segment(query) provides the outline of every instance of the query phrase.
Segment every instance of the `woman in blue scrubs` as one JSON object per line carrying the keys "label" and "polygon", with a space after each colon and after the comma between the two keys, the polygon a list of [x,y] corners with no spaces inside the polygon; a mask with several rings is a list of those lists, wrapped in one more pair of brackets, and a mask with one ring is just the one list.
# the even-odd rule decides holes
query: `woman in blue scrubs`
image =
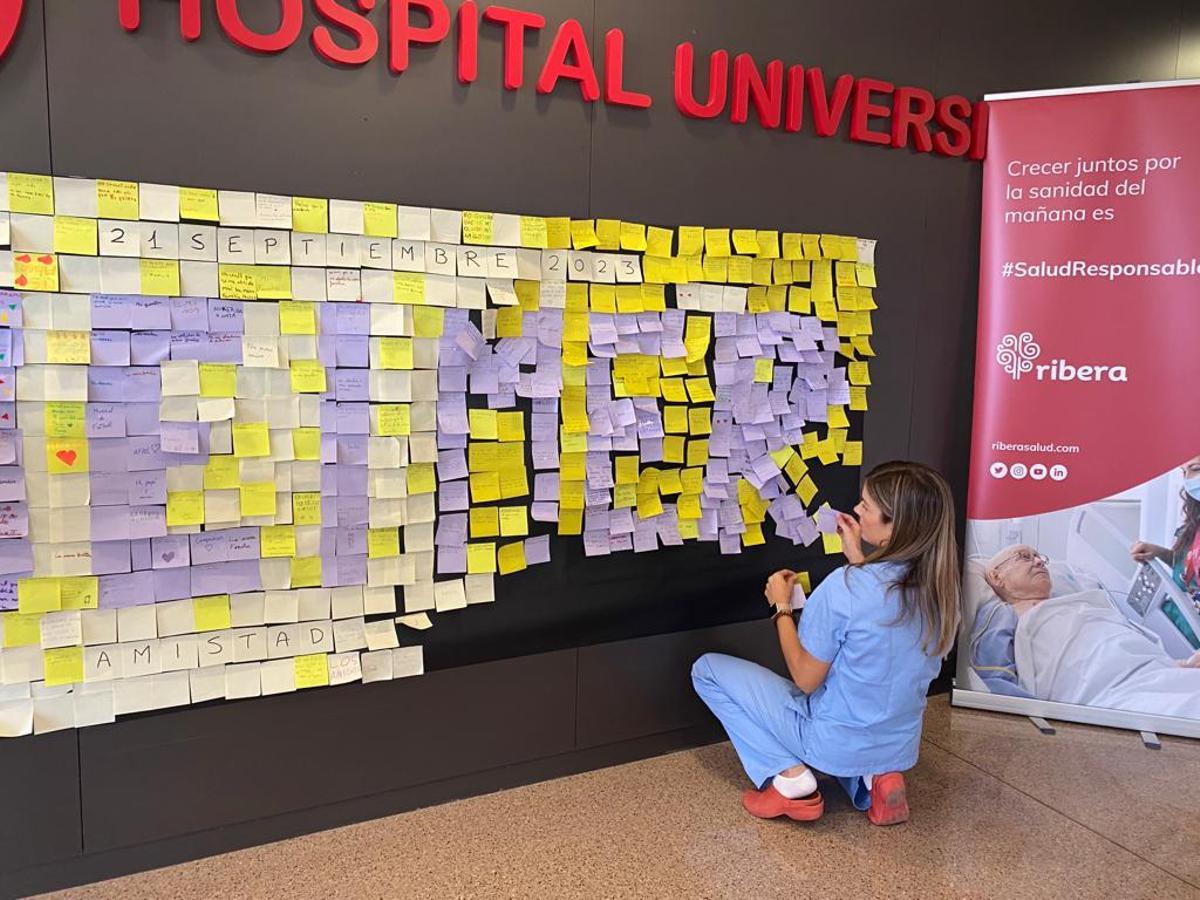
{"label": "woman in blue scrubs", "polygon": [[1175,532],[1173,545],[1169,548],[1143,541],[1136,542],[1131,549],[1131,555],[1134,561],[1143,563],[1157,557],[1172,568],[1173,581],[1191,596],[1196,609],[1200,612],[1200,455],[1184,463],[1180,470],[1184,480],[1181,494],[1183,522]]}
{"label": "woman in blue scrubs", "polygon": [[902,772],[916,764],[927,689],[952,645],[958,622],[959,574],[952,495],[943,477],[922,464],[891,461],[868,472],[854,516],[839,514],[838,527],[848,564],[830,573],[806,601],[797,629],[792,602],[796,573],[784,569],[769,578],[764,592],[774,608],[773,619],[790,680],[754,663],[718,653],[704,654],[692,667],[695,691],[721,721],[755,789],[744,791],[742,804],[753,816],[811,821],[822,816],[824,805],[811,768],[838,777],[857,808],[867,810],[870,821],[879,825],[897,824],[909,818]]}

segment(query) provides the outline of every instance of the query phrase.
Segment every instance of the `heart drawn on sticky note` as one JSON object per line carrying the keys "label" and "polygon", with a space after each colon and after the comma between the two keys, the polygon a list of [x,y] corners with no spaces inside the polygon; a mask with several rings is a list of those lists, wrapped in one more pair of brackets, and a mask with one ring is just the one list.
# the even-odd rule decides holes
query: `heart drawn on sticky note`
{"label": "heart drawn on sticky note", "polygon": [[48,265],[52,264],[55,258],[51,255],[38,256],[37,261],[43,264]]}
{"label": "heart drawn on sticky note", "polygon": [[68,466],[73,466],[78,456],[77,451],[70,449],[64,449],[56,452],[55,456],[63,463]]}
{"label": "heart drawn on sticky note", "polygon": [[15,261],[23,263],[28,263],[32,261],[32,257],[28,254],[22,254],[15,257]]}
{"label": "heart drawn on sticky note", "polygon": [[25,286],[28,282],[27,276],[23,274],[16,277],[15,282],[16,286],[21,287]]}
{"label": "heart drawn on sticky note", "polygon": [[167,563],[171,562],[175,558],[176,554],[175,551],[169,551],[161,554],[162,560]]}

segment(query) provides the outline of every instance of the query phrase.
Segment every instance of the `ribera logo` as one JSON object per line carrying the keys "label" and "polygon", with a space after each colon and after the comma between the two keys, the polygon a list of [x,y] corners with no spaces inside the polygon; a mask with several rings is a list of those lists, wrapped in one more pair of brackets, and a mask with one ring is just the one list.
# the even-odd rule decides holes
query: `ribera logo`
{"label": "ribera logo", "polygon": [[24,0],[0,0],[0,60],[4,57],[11,44],[19,25],[24,4]]}
{"label": "ribera logo", "polygon": [[1035,364],[1043,352],[1030,331],[1003,336],[996,349],[996,362],[1015,380],[1019,380],[1023,375],[1032,373],[1038,381],[1129,382],[1127,367],[1123,365],[1097,364],[1076,365],[1061,358],[1052,359],[1047,364]]}

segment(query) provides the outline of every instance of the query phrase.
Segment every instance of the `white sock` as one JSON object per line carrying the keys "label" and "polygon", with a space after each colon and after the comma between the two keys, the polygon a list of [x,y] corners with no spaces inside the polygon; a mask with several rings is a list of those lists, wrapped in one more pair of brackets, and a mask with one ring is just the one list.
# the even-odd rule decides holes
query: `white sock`
{"label": "white sock", "polygon": [[817,789],[816,779],[811,771],[806,769],[802,774],[794,776],[786,776],[779,774],[775,776],[772,783],[776,790],[787,799],[798,799],[813,794]]}
{"label": "white sock", "polygon": [[873,779],[874,775],[867,775],[861,776],[863,779],[868,790],[872,788]]}

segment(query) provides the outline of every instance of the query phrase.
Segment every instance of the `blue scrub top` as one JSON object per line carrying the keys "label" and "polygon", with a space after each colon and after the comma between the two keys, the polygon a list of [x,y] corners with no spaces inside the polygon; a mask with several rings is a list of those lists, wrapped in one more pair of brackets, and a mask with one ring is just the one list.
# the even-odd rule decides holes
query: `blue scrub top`
{"label": "blue scrub top", "polygon": [[856,567],[844,566],[829,574],[808,599],[800,619],[799,638],[809,654],[832,664],[824,684],[807,698],[807,721],[801,731],[805,763],[832,776],[849,776],[907,770],[916,764],[928,686],[940,670],[941,657],[927,655],[922,648],[923,623],[919,615],[898,622],[899,591],[889,585],[903,572],[903,563],[883,562]]}

